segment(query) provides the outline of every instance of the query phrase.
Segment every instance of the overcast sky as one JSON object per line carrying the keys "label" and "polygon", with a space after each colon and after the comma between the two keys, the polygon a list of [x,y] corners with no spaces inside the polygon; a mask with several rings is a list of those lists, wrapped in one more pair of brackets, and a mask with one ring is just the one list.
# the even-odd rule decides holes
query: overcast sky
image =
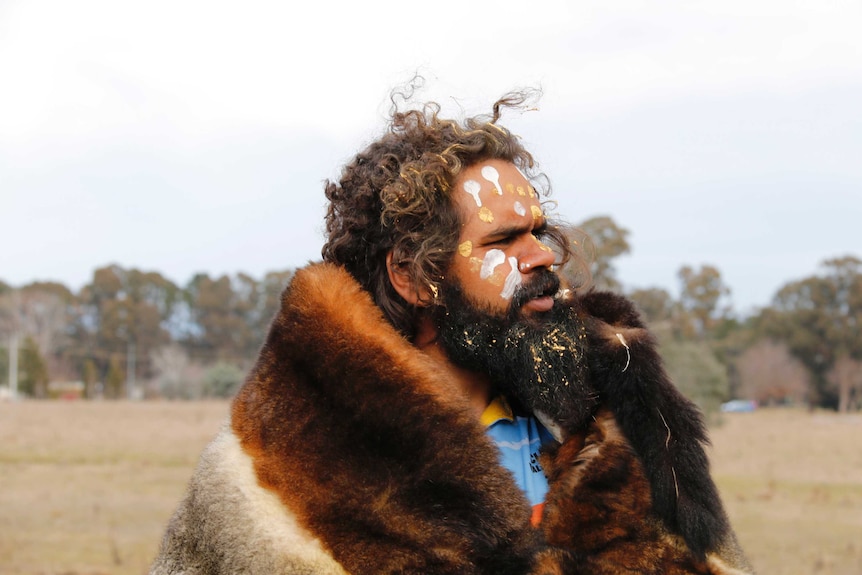
{"label": "overcast sky", "polygon": [[17,286],[36,280],[56,280],[76,290],[89,281],[95,268],[111,263],[160,272],[182,285],[197,271],[214,275],[243,271],[257,277],[320,258],[324,179],[337,177],[341,165],[383,130],[389,91],[418,70],[429,80],[422,96],[439,100],[450,115],[484,113],[498,96],[513,88],[540,85],[544,92],[537,111],[506,117],[504,123],[521,135],[551,180],[561,215],[573,222],[605,214],[630,231],[631,254],[618,260],[619,275],[626,287],[664,287],[677,294],[676,271],[683,265],[714,264],[722,273],[737,312],[768,305],[774,292],[787,282],[813,274],[824,259],[862,251],[862,2],[823,0],[621,1],[453,2],[241,2],[0,0],[0,279]]}

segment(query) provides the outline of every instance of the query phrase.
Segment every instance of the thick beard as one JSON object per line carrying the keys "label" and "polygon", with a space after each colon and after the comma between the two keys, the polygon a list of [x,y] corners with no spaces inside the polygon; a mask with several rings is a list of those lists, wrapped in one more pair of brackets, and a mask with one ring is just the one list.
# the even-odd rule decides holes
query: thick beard
{"label": "thick beard", "polygon": [[585,332],[583,325],[570,307],[556,300],[551,310],[525,317],[521,307],[529,300],[542,295],[553,295],[559,290],[559,278],[549,270],[534,273],[534,279],[518,288],[507,313],[499,314],[471,301],[457,282],[449,282],[442,291],[442,304],[435,311],[440,343],[453,363],[467,369],[488,374],[496,392],[502,393],[545,421],[567,430],[579,429],[592,413],[597,401],[596,392],[587,384],[584,357]]}

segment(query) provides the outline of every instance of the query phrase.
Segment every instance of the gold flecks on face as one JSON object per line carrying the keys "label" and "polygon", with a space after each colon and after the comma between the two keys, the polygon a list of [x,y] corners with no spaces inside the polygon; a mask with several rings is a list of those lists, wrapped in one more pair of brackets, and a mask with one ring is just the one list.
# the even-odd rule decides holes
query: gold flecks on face
{"label": "gold flecks on face", "polygon": [[478,216],[480,220],[486,223],[490,223],[494,221],[494,216],[490,209],[486,207],[482,207],[479,211]]}
{"label": "gold flecks on face", "polygon": [[514,194],[515,192],[515,188],[514,184],[508,182],[505,186],[505,190],[510,194]]}
{"label": "gold flecks on face", "polygon": [[459,254],[464,257],[469,257],[472,252],[472,241],[468,240],[458,245],[458,250]]}
{"label": "gold flecks on face", "polygon": [[495,269],[494,273],[488,278],[488,282],[495,286],[502,286],[505,281],[506,274],[499,269]]}
{"label": "gold flecks on face", "polygon": [[526,193],[524,187],[519,185],[516,189],[518,194],[521,196],[526,196]]}
{"label": "gold flecks on face", "polygon": [[529,197],[532,198],[536,197],[537,194],[536,193],[535,189],[530,185],[528,188]]}
{"label": "gold flecks on face", "polygon": [[474,273],[479,272],[481,268],[483,263],[481,259],[476,257],[470,257],[469,261],[470,265],[470,271]]}
{"label": "gold flecks on face", "polygon": [[540,207],[535,204],[531,206],[531,210],[534,220],[540,219],[543,217],[543,213]]}
{"label": "gold flecks on face", "polygon": [[540,249],[547,252],[551,252],[552,250],[551,248],[542,242],[536,237],[535,236],[531,236],[535,242],[536,242]]}

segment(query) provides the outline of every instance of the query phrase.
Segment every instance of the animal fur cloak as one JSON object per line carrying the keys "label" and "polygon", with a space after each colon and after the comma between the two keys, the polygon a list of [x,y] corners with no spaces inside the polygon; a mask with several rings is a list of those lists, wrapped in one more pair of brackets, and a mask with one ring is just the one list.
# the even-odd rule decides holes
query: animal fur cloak
{"label": "animal fur cloak", "polygon": [[229,421],[203,453],[186,495],[169,523],[151,574],[420,574],[741,573],[747,568],[722,510],[701,444],[705,438],[698,412],[667,382],[651,341],[628,305],[596,295],[570,300],[573,319],[583,322],[587,337],[588,374],[603,403],[594,420],[578,428],[565,420],[565,407],[555,416],[566,440],[543,458],[551,485],[541,529],[531,527],[529,503],[499,461],[497,450],[453,382],[387,323],[379,309],[346,271],[328,264],[316,264],[298,272],[284,294],[281,307],[253,370],[233,402]]}

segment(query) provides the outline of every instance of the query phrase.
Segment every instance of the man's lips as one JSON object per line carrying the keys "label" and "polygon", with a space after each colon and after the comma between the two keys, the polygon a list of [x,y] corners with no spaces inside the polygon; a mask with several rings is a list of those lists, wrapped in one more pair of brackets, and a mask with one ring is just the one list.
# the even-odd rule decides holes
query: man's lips
{"label": "man's lips", "polygon": [[553,308],[555,294],[559,291],[560,283],[558,276],[547,270],[543,270],[527,284],[523,285],[516,294],[514,305],[515,309],[531,312],[544,312]]}
{"label": "man's lips", "polygon": [[550,310],[554,304],[554,300],[551,296],[547,295],[527,300],[522,307],[522,309],[534,312],[544,312]]}

